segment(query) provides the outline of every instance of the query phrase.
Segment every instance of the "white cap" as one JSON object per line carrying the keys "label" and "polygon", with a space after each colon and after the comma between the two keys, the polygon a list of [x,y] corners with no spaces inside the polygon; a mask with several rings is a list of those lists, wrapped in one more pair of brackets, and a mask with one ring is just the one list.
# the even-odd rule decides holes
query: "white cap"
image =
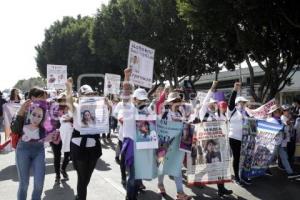
{"label": "white cap", "polygon": [[86,94],[93,93],[94,92],[92,88],[88,85],[84,85],[80,87],[79,92],[80,95],[85,95]]}
{"label": "white cap", "polygon": [[212,98],[211,97],[208,103],[210,104],[217,103],[217,100],[216,100]]}
{"label": "white cap", "polygon": [[235,103],[236,104],[240,102],[246,102],[250,101],[245,98],[241,96],[240,96],[236,98]]}
{"label": "white cap", "polygon": [[148,100],[148,96],[147,92],[143,89],[141,88],[139,88],[135,90],[133,94],[133,97],[137,99],[138,100],[142,100],[140,101],[147,100]]}

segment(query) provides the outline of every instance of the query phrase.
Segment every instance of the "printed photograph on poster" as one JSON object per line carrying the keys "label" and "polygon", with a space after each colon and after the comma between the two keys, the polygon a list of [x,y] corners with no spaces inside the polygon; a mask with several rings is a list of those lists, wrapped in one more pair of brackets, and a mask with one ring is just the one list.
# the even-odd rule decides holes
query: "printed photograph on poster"
{"label": "printed photograph on poster", "polygon": [[130,41],[128,57],[128,66],[132,69],[131,80],[135,85],[141,86],[147,88],[151,88],[152,86],[153,75],[154,59],[155,50],[148,47],[142,44],[132,41]]}
{"label": "printed photograph on poster", "polygon": [[65,65],[56,65],[48,64],[47,67],[47,88],[50,89],[65,89],[65,84],[67,80],[67,66]]}
{"label": "printed photograph on poster", "polygon": [[157,149],[158,147],[158,139],[156,129],[156,118],[154,114],[153,117],[149,116],[147,118],[149,119],[137,120],[136,121],[136,148],[139,149]]}
{"label": "printed photograph on poster", "polygon": [[204,162],[205,164],[209,164],[218,162],[222,162],[220,148],[220,144],[219,139],[210,139],[208,140],[203,140],[202,143],[202,147],[204,150]]}
{"label": "printed photograph on poster", "polygon": [[104,90],[104,95],[107,96],[109,94],[113,94],[118,95],[120,92],[120,88],[121,76],[119,75],[114,74],[110,74],[106,73],[105,75]]}
{"label": "printed photograph on poster", "polygon": [[189,153],[191,153],[192,149],[193,138],[194,130],[194,126],[190,124],[184,122],[183,129],[180,140],[180,147],[179,145],[180,150]]}
{"label": "printed photograph on poster", "polygon": [[80,133],[83,134],[94,134],[107,133],[109,129],[109,112],[106,104],[105,103],[105,99],[102,97],[83,97],[79,98],[79,123],[81,128]]}
{"label": "printed photograph on poster", "polygon": [[45,101],[34,101],[30,106],[27,112],[26,118],[25,118],[24,122],[22,140],[26,142],[33,140],[37,141],[45,138],[47,133],[45,126],[45,123],[47,119],[47,102]]}

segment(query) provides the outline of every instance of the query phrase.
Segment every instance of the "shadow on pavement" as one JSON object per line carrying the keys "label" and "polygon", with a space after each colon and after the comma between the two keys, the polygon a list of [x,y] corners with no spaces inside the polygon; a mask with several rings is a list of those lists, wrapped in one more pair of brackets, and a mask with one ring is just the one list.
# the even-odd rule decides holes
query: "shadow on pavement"
{"label": "shadow on pavement", "polygon": [[107,163],[100,158],[97,163],[95,169],[99,171],[108,171],[112,169],[109,167],[111,165]]}
{"label": "shadow on pavement", "polygon": [[62,182],[61,185],[57,186],[53,186],[53,188],[44,192],[45,194],[45,198],[44,196],[43,200],[71,200],[75,199],[75,196],[74,191],[66,182]]}
{"label": "shadow on pavement", "polygon": [[18,177],[16,165],[11,165],[5,168],[0,171],[0,181],[12,180],[12,181],[16,182],[18,181]]}

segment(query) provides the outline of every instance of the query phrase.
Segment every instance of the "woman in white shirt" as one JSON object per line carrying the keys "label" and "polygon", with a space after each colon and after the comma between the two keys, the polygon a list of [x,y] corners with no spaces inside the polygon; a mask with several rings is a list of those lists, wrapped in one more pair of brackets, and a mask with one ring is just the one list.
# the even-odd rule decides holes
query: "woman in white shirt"
{"label": "woman in white shirt", "polygon": [[[76,200],[86,200],[87,194],[87,187],[95,167],[98,160],[102,154],[102,150],[100,140],[100,134],[87,134],[83,135],[80,133],[81,127],[81,119],[79,111],[80,111],[78,104],[74,103],[73,102],[72,92],[73,82],[71,78],[69,78],[66,85],[67,87],[67,104],[69,108],[69,112],[73,115],[73,120],[74,130],[72,134],[70,149],[71,156],[75,170],[76,170],[78,179],[77,184],[77,193]],[[86,85],[82,85],[79,90],[79,97],[88,96],[94,96],[96,95],[90,86]]]}

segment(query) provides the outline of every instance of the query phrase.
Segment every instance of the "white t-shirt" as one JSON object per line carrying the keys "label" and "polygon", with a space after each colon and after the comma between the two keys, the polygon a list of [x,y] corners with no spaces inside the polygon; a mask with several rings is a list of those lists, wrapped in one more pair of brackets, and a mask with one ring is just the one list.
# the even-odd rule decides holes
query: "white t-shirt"
{"label": "white t-shirt", "polygon": [[235,139],[241,141],[242,141],[243,127],[244,119],[247,118],[246,114],[245,112],[247,111],[242,112],[238,109],[235,108],[235,109],[231,111],[228,109],[227,113],[228,112],[229,128],[229,138]]}
{"label": "white t-shirt", "polygon": [[121,141],[123,141],[123,123],[120,123],[119,119],[123,120],[124,116],[124,112],[127,112],[125,111],[131,109],[132,103],[119,102],[116,106],[112,114],[113,114],[113,115],[118,121],[119,128],[118,133],[118,139]]}
{"label": "white t-shirt", "polygon": [[70,143],[72,135],[74,129],[72,123],[70,122],[65,122],[65,119],[69,118],[69,115],[63,115],[60,119],[60,123],[61,125],[59,131],[60,131],[60,135],[62,142],[62,152],[70,152]]}
{"label": "white t-shirt", "polygon": [[30,125],[25,125],[23,128],[23,132],[24,134],[22,136],[22,141],[28,142],[29,141],[33,139],[33,140],[37,140],[40,139],[39,134],[39,128],[37,128],[33,130],[30,129]]}

